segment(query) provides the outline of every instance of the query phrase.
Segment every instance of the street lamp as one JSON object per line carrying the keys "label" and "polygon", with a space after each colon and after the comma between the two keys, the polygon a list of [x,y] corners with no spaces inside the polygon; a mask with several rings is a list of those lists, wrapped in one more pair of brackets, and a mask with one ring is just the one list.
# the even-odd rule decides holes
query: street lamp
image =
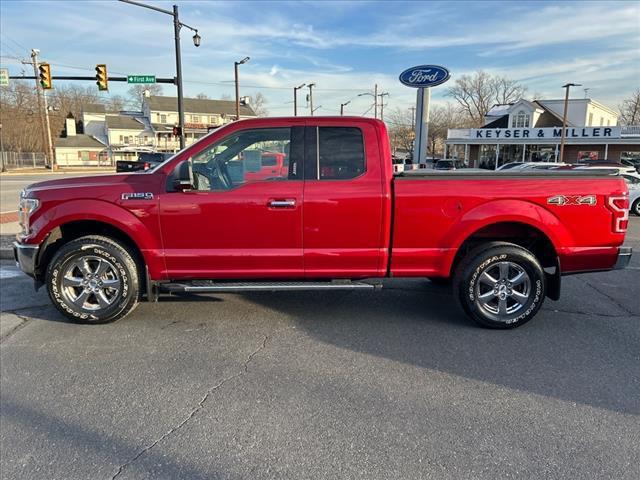
{"label": "street lamp", "polygon": [[195,47],[199,47],[201,43],[201,37],[198,33],[198,31],[196,28],[195,33],[192,38],[193,38],[193,42]]}
{"label": "street lamp", "polygon": [[297,116],[297,92],[298,90],[303,88],[306,84],[305,85],[304,83],[297,87],[294,87],[294,116]]}
{"label": "street lamp", "polygon": [[176,76],[173,82],[176,84],[178,96],[178,118],[180,149],[185,148],[184,125],[183,84],[182,79],[181,57],[180,44],[180,31],[183,26],[195,32],[193,39],[194,44],[197,48],[202,41],[197,29],[179,21],[178,5],[173,5],[173,10],[171,11],[130,0],[119,0],[119,1],[141,7],[157,11],[169,15],[173,16],[175,48],[176,64]]}
{"label": "street lamp", "polygon": [[359,97],[364,96],[372,96],[374,99],[374,118],[378,119],[377,118],[378,97],[378,86],[376,83],[374,86],[374,93],[367,92],[356,95]]}
{"label": "street lamp", "polygon": [[344,103],[341,103],[340,108],[340,115],[343,116],[344,114],[344,107],[352,102],[351,101],[351,100],[348,101]]}
{"label": "street lamp", "polygon": [[241,60],[234,63],[235,85],[236,110],[236,120],[240,120],[240,107],[239,86],[239,77],[238,66],[247,63],[251,58],[247,56]]}
{"label": "street lamp", "polygon": [[564,162],[564,151],[566,131],[567,117],[569,94],[570,87],[575,86],[581,86],[581,84],[568,83],[561,87],[566,89],[565,95],[564,108],[562,128],[561,139],[560,153],[559,162]]}

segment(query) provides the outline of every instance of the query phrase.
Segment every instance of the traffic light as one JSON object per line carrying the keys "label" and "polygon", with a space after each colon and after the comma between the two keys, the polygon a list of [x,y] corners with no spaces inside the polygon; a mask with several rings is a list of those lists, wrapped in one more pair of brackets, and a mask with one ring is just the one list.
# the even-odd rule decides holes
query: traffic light
{"label": "traffic light", "polygon": [[39,74],[40,84],[43,89],[51,89],[52,85],[50,67],[49,63],[39,63]]}
{"label": "traffic light", "polygon": [[95,66],[96,74],[96,83],[98,86],[99,91],[108,91],[108,83],[107,66],[104,64],[99,64]]}
{"label": "traffic light", "polygon": [[181,127],[177,126],[173,126],[173,131],[172,129],[173,136],[181,136]]}

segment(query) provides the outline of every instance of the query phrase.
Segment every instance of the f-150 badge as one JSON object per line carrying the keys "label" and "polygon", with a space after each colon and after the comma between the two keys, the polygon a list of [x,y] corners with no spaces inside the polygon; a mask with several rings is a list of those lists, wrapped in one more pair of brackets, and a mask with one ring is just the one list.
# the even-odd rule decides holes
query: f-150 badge
{"label": "f-150 badge", "polygon": [[121,199],[124,200],[152,200],[154,197],[153,193],[147,192],[133,192],[131,193],[122,193],[121,195]]}
{"label": "f-150 badge", "polygon": [[595,206],[597,203],[597,199],[596,195],[574,196],[556,195],[547,199],[547,203],[549,204],[561,206],[578,205],[582,205]]}

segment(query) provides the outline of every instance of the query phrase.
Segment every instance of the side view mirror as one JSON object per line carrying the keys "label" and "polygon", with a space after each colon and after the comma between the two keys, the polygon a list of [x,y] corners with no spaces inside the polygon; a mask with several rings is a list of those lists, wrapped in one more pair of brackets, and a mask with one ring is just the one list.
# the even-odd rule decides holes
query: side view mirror
{"label": "side view mirror", "polygon": [[178,164],[173,173],[172,177],[172,186],[174,191],[182,192],[189,191],[194,189],[194,179],[191,158],[185,160]]}

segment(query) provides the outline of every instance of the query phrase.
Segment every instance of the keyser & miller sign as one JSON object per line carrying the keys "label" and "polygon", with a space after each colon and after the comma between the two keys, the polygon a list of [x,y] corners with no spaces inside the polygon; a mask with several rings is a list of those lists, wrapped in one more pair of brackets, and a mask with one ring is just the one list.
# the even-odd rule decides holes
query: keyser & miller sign
{"label": "keyser & miller sign", "polygon": [[402,72],[399,77],[400,82],[407,86],[417,88],[424,88],[431,87],[442,84],[448,80],[450,76],[449,71],[443,67],[435,65],[422,65],[418,66],[412,67]]}
{"label": "keyser & miller sign", "polygon": [[[473,139],[542,139],[560,139],[562,135],[562,127],[554,127],[552,128],[528,128],[520,129],[516,128],[508,129],[470,129],[468,138]],[[620,138],[620,127],[568,127],[565,132],[565,138],[569,139],[574,138],[594,139],[603,138]]]}

